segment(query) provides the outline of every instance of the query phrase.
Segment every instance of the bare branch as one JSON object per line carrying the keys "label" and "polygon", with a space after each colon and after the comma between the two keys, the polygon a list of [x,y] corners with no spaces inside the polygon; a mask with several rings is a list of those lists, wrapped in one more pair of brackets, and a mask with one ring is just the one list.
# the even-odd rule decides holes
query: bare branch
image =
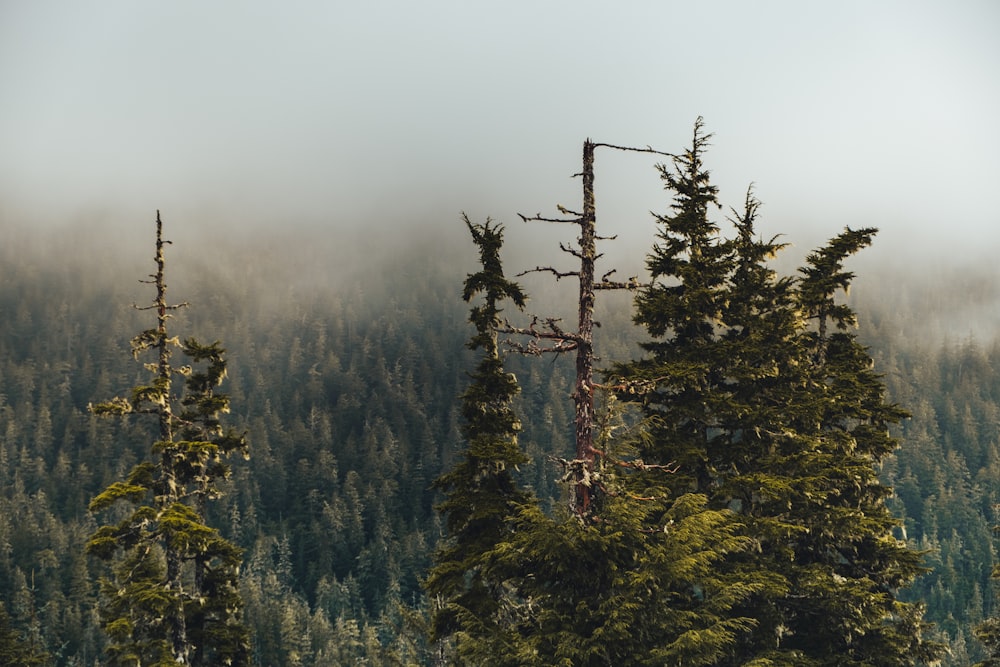
{"label": "bare branch", "polygon": [[[190,305],[188,302],[183,302],[178,304],[172,305],[168,305],[164,306],[164,310],[175,310],[187,307]],[[156,304],[148,306],[139,306],[133,302],[132,307],[133,309],[141,311],[157,309],[160,307]],[[144,280],[139,282],[145,282]]]}
{"label": "bare branch", "polygon": [[523,271],[517,274],[517,277],[521,277],[529,273],[542,272],[552,273],[555,277],[557,281],[562,278],[566,277],[579,276],[579,271],[572,271],[562,272],[557,270],[552,267],[547,267],[537,266],[536,268]]}
{"label": "bare branch", "polygon": [[[510,339],[504,341],[504,346],[521,354],[540,356],[547,353],[560,354],[578,349],[583,339],[579,334],[564,331],[558,324],[560,320],[556,318],[546,318],[542,323],[546,329],[538,329],[540,319],[534,315],[528,328],[512,326],[508,321],[497,327],[498,332],[524,336],[530,339],[526,344]],[[553,341],[551,345],[539,345],[540,340]]]}
{"label": "bare branch", "polygon": [[544,354],[559,354],[576,350],[578,346],[576,342],[567,342],[563,340],[557,340],[557,344],[550,346],[541,346],[532,338],[527,344],[521,343],[512,339],[505,339],[502,345],[522,355],[541,356]]}
{"label": "bare branch", "polygon": [[593,147],[608,147],[616,150],[654,154],[672,158],[678,157],[674,154],[656,150],[647,145],[645,148],[629,147],[605,143],[593,143]]}
{"label": "bare branch", "polygon": [[579,219],[583,219],[583,214],[569,209],[561,205],[557,204],[556,207],[559,211],[565,215],[571,215],[575,216]]}
{"label": "bare branch", "polygon": [[573,482],[575,484],[582,484],[589,487],[600,483],[600,474],[591,469],[591,462],[586,459],[577,459],[569,460],[551,455],[547,457],[549,461],[559,464],[563,468],[564,472],[563,476],[556,481],[563,483]]}
{"label": "bare branch", "polygon": [[562,338],[566,338],[566,334],[558,324],[561,320],[561,318],[546,318],[545,324],[551,332]]}
{"label": "bare branch", "polygon": [[631,379],[619,378],[617,382],[613,384],[607,384],[593,383],[593,386],[604,390],[632,394],[645,394],[650,393],[656,390],[656,385],[660,382],[669,379],[668,375],[650,379]]}
{"label": "bare branch", "polygon": [[534,216],[528,216],[518,213],[518,216],[525,222],[536,221],[559,223],[579,224],[583,218],[570,219],[558,218],[552,218],[544,217],[539,213]]}
{"label": "bare branch", "polygon": [[[538,316],[533,316],[531,324],[527,327],[515,327],[505,320],[503,324],[497,327],[497,332],[525,336],[535,339],[541,339],[557,341],[556,347],[558,351],[567,351],[571,349],[576,349],[577,344],[584,342],[584,338],[579,334],[574,332],[565,332],[559,325],[560,318],[546,318],[542,323],[547,330],[537,328],[539,324]],[[568,347],[571,342],[574,347]]]}
{"label": "bare branch", "polygon": [[585,259],[583,254],[578,250],[564,243],[560,242],[559,246],[561,250],[578,258],[582,260]]}
{"label": "bare branch", "polygon": [[681,468],[680,464],[673,461],[667,464],[649,464],[645,463],[640,459],[632,461],[612,461],[617,465],[624,467],[645,471],[650,470],[661,470],[671,474],[677,473]]}

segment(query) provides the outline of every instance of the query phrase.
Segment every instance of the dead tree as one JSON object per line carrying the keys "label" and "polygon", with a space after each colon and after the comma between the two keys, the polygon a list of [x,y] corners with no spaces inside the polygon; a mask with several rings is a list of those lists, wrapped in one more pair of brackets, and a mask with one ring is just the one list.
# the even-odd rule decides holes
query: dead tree
{"label": "dead tree", "polygon": [[637,276],[624,281],[611,280],[615,270],[608,271],[596,278],[596,261],[602,256],[597,251],[597,240],[613,240],[616,236],[602,237],[597,235],[594,181],[594,155],[596,147],[673,156],[650,148],[635,148],[593,142],[588,138],[583,145],[583,169],[577,176],[582,177],[583,191],[582,212],[575,212],[558,204],[557,208],[564,217],[527,216],[519,214],[522,220],[573,224],[579,226],[578,246],[561,243],[559,248],[579,260],[579,269],[563,272],[551,266],[539,266],[520,273],[550,273],[557,280],[574,276],[579,280],[578,321],[576,331],[565,331],[558,318],[533,318],[528,327],[518,327],[506,322],[499,328],[500,332],[526,337],[527,343],[509,339],[508,344],[519,352],[536,355],[547,353],[563,354],[576,351],[576,378],[572,396],[575,406],[575,459],[564,464],[573,487],[570,497],[571,510],[580,518],[590,516],[595,490],[600,485],[594,475],[597,458],[604,453],[594,447],[594,382],[593,378],[594,356],[593,339],[595,295],[598,290],[635,290],[641,286]]}

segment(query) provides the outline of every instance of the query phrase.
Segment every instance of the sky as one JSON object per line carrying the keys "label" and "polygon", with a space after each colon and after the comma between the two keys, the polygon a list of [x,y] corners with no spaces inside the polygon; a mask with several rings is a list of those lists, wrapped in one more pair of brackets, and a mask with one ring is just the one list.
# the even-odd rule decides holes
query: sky
{"label": "sky", "polygon": [[[837,3],[790,0],[621,1],[562,0],[278,1],[0,0],[0,227],[17,224],[60,229],[100,224],[115,235],[146,234],[157,208],[180,235],[258,228],[293,237],[300,228],[386,240],[450,229],[460,235],[459,212],[505,222],[509,235],[530,246],[552,232],[524,227],[515,213],[554,213],[556,203],[578,210],[580,155],[583,139],[678,152],[688,145],[696,117],[714,137],[706,159],[726,206],[740,207],[750,183],[761,202],[761,232],[808,245],[832,236],[845,226],[878,226],[885,261],[991,253],[1000,248],[1000,4],[994,0],[844,0]],[[652,241],[652,212],[669,206],[650,155],[599,150],[596,165],[599,232],[631,243]]]}

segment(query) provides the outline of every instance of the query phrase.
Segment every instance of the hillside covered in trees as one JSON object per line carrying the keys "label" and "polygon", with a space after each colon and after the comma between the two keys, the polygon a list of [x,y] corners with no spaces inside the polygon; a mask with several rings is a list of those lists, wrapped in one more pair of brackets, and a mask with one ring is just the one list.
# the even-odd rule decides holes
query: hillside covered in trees
{"label": "hillside covered in trees", "polygon": [[[395,254],[372,244],[348,249],[324,239],[237,238],[171,246],[167,251],[170,296],[191,305],[175,313],[170,327],[207,341],[220,340],[228,359],[229,426],[247,435],[248,461],[234,460],[220,497],[207,506],[206,521],[243,551],[239,582],[252,665],[435,664],[452,658],[448,627],[437,615],[424,583],[451,529],[436,507],[445,497],[438,479],[461,463],[469,435],[462,401],[483,350],[466,345],[476,331],[469,321],[462,283],[479,269],[466,230],[457,220],[449,238],[426,238]],[[99,228],[44,239],[7,221],[13,230],[0,249],[0,531],[0,650],[15,650],[25,664],[102,665],[108,641],[100,627],[100,581],[112,576],[108,564],[86,554],[85,545],[100,526],[88,504],[148,457],[156,425],[137,413],[120,420],[101,419],[87,407],[142,383],[145,372],[129,350],[129,339],[150,326],[149,316],[129,305],[148,303],[149,245],[125,256],[102,240]],[[875,496],[891,487],[885,502],[900,524],[890,531],[927,569],[899,591],[899,601],[926,604],[927,638],[948,645],[944,665],[968,665],[987,656],[973,629],[996,612],[991,574],[996,558],[992,529],[1000,484],[1000,339],[967,337],[965,322],[953,327],[953,336],[914,335],[913,324],[933,317],[899,284],[890,291],[860,268],[850,303],[858,314],[857,347],[844,347],[852,358],[870,354],[886,388],[885,407],[899,405],[909,416],[886,413],[884,421],[901,445],[888,456],[872,455],[878,477],[863,481]],[[507,354],[502,367],[515,375],[520,391],[509,395],[522,456],[509,481],[536,500],[533,511],[514,522],[537,531],[566,512],[566,469],[556,461],[572,456],[574,367],[571,358]],[[596,363],[614,377],[657,380],[667,367],[681,373],[682,363],[633,324],[632,294],[602,294],[597,304]],[[659,461],[651,444],[630,442],[630,460],[678,468],[640,470],[606,499],[608,508],[626,497],[638,499],[613,517],[642,536],[657,504],[696,488],[711,496],[714,483],[697,480],[697,457]],[[705,563],[717,586],[744,585],[764,558],[779,559],[778,548],[758,558],[725,514],[743,511],[735,493],[726,506],[710,508],[709,541],[741,554],[731,564]],[[775,632],[787,631],[789,591],[751,590],[712,612],[737,618],[774,619]],[[573,604],[530,582],[536,572],[506,573],[503,582],[518,581],[510,614],[533,613],[526,600],[554,599],[551,619]],[[555,304],[576,303],[574,290],[535,282],[528,312]],[[768,306],[757,292],[744,301],[781,314],[788,287],[775,276]],[[590,524],[570,516],[563,520],[583,537],[547,530],[583,551]],[[639,399],[636,412],[624,412],[623,422],[641,431],[651,401]],[[664,508],[679,527],[700,509],[693,494],[685,508]],[[750,517],[760,532],[783,530],[763,509]],[[687,313],[705,354],[724,354]],[[698,610],[706,592],[691,587],[677,608]],[[745,239],[764,267],[772,249],[751,235]],[[655,332],[657,312],[647,298],[641,320]],[[626,629],[637,634],[663,632],[652,619]],[[763,657],[766,649],[746,639],[741,648]],[[636,369],[645,354],[667,365]],[[510,559],[484,565],[487,572],[503,572]],[[676,269],[661,249],[661,275]],[[507,254],[508,276],[525,268]],[[654,555],[667,564],[678,554],[665,550]],[[733,432],[752,429],[732,415]],[[684,405],[685,420],[704,407]],[[788,576],[807,582],[809,567]],[[738,636],[750,627],[735,623],[728,629]],[[748,370],[733,365],[724,380]],[[691,387],[676,389],[676,396],[693,396]],[[750,483],[736,474],[726,484]],[[702,664],[730,664],[710,656]],[[720,638],[720,656],[732,648]]]}

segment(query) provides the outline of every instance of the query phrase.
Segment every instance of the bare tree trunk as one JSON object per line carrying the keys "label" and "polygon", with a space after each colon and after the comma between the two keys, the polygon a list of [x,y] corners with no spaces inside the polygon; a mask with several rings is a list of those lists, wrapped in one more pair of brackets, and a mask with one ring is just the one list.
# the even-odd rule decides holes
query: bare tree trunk
{"label": "bare tree trunk", "polygon": [[[596,241],[609,239],[597,236],[594,176],[594,152],[600,146],[620,150],[671,156],[651,148],[635,148],[594,142],[587,138],[583,146],[583,169],[581,173],[583,184],[583,211],[578,213],[559,206],[560,212],[573,218],[555,218],[521,215],[522,220],[577,224],[580,228],[579,248],[560,245],[561,249],[579,260],[580,268],[574,271],[560,271],[551,266],[540,266],[521,273],[542,272],[551,273],[557,280],[575,275],[579,281],[578,324],[576,332],[563,331],[555,317],[542,320],[545,329],[536,328],[540,319],[536,316],[528,327],[515,327],[506,321],[499,331],[521,335],[532,339],[525,345],[508,341],[518,351],[536,355],[549,352],[559,354],[576,351],[576,377],[573,394],[575,406],[575,460],[561,461],[566,468],[564,480],[573,483],[570,505],[575,514],[581,518],[591,513],[595,489],[594,470],[597,456],[603,454],[594,447],[594,431],[595,427],[593,366],[594,362],[593,338],[595,294],[597,290],[634,289],[641,287],[636,276],[624,282],[610,280],[613,269],[597,279],[595,267],[598,257]],[[543,340],[548,346],[538,345]]]}
{"label": "bare tree trunk", "polygon": [[580,220],[580,252],[578,333],[576,365],[576,378],[574,394],[576,455],[577,465],[573,509],[579,515],[584,515],[590,510],[592,491],[590,480],[595,461],[595,451],[593,445],[594,413],[593,384],[593,314],[595,301],[596,223],[596,211],[594,187],[594,145],[588,138],[583,145],[583,211]]}

